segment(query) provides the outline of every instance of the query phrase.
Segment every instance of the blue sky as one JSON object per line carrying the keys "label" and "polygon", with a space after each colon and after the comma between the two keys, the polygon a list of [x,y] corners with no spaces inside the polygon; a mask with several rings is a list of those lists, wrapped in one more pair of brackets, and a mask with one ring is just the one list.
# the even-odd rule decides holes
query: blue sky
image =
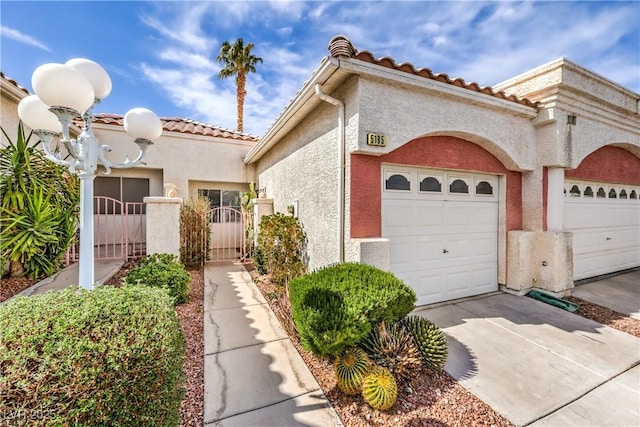
{"label": "blue sky", "polygon": [[222,41],[240,38],[255,44],[254,53],[265,61],[248,79],[245,109],[245,132],[261,136],[328,52],[327,44],[335,34],[345,34],[359,50],[370,50],[376,57],[391,56],[398,63],[406,62],[484,85],[492,85],[560,57],[566,57],[636,92],[640,92],[640,2],[582,2],[560,1],[529,2],[435,1],[378,2],[236,1],[184,2],[85,1],[42,2],[1,0],[0,5],[0,70],[31,91],[31,74],[39,65],[49,62],[64,62],[75,57],[85,57],[100,63],[110,75],[113,83],[112,93],[95,109],[99,112],[122,114],[134,107],[148,107],[161,116],[179,116],[233,129],[237,120],[234,79],[220,80],[216,76],[221,67],[215,60]]}

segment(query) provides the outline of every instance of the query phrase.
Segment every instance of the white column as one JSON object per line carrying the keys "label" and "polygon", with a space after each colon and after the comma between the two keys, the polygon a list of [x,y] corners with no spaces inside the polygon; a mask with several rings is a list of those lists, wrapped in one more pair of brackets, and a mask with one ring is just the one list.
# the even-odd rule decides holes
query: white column
{"label": "white column", "polygon": [[169,253],[180,257],[180,210],[183,200],[179,198],[155,197],[145,197],[144,201],[146,205],[146,239],[147,255],[158,253]]}
{"label": "white column", "polygon": [[273,199],[262,198],[258,198],[253,200],[254,218],[254,244],[257,245],[257,239],[259,231],[259,226],[261,218],[266,215],[274,215],[274,203]]}
{"label": "white column", "polygon": [[547,231],[556,232],[562,232],[564,229],[563,219],[564,213],[564,168],[548,168],[547,204]]}
{"label": "white column", "polygon": [[79,242],[80,246],[79,251],[79,276],[78,283],[80,287],[90,290],[93,289],[95,281],[94,276],[94,247],[93,206],[93,182],[95,175],[91,173],[83,172],[79,174],[80,180],[80,207],[79,230]]}

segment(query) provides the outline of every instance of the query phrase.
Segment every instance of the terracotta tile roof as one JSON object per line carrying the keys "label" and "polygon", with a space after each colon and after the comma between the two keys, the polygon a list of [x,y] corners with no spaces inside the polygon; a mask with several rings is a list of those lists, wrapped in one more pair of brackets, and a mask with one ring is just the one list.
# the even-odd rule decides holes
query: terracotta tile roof
{"label": "terracotta tile roof", "polygon": [[377,58],[371,52],[366,50],[358,51],[351,43],[346,36],[338,35],[333,38],[329,43],[328,48],[332,57],[345,56],[365,62],[426,78],[438,81],[492,96],[523,105],[532,107],[536,107],[539,103],[523,98],[521,99],[514,95],[508,95],[501,91],[495,91],[490,87],[481,87],[477,82],[466,83],[463,79],[459,78],[452,79],[445,73],[434,74],[430,69],[426,68],[417,69],[410,63],[402,63],[398,65],[393,58],[389,57]]}
{"label": "terracotta tile roof", "polygon": [[19,85],[16,81],[11,78],[7,77],[1,70],[0,73],[0,77],[7,81],[14,86],[26,94],[29,95],[30,93],[27,89]]}
{"label": "terracotta tile roof", "polygon": [[[187,134],[208,136],[224,138],[252,142],[257,142],[259,138],[253,135],[242,133],[203,123],[192,120],[175,117],[162,117],[163,129],[166,131],[183,133]],[[94,115],[94,123],[110,124],[123,126],[123,116],[119,115],[102,113]]]}

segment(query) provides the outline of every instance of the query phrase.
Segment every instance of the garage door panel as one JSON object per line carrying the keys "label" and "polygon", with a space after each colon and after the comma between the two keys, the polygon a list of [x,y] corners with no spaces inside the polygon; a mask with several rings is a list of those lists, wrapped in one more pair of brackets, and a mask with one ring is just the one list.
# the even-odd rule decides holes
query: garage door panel
{"label": "garage door panel", "polygon": [[[419,305],[459,298],[497,290],[497,256],[498,210],[497,197],[490,195],[476,196],[472,194],[462,195],[448,195],[445,186],[442,193],[430,194],[426,192],[420,193],[413,185],[413,191],[401,192],[383,191],[383,236],[390,240],[390,270],[416,291]],[[409,177],[432,172],[416,168],[405,168]],[[497,178],[484,176],[483,180],[491,181],[497,194]],[[447,172],[437,170],[436,174],[446,179]],[[469,174],[469,182],[475,182]],[[456,172],[457,177],[465,174]]]}
{"label": "garage door panel", "polygon": [[[637,199],[615,199],[586,197],[581,193],[565,199],[565,214],[564,218],[565,230],[573,233],[574,275],[574,280],[578,280],[617,271],[640,266],[640,204]],[[590,188],[608,188],[607,184],[601,183],[580,182],[568,181],[566,187]],[[620,188],[624,188],[628,195],[635,189],[636,195],[640,189],[636,186],[617,185],[616,194],[620,194]]]}

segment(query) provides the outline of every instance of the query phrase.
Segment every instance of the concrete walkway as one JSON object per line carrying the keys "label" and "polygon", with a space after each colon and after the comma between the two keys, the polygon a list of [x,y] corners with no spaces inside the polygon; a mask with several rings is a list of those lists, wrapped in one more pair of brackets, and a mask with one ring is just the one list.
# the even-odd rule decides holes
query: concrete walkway
{"label": "concrete walkway", "polygon": [[206,264],[204,270],[205,287],[204,292],[204,390],[204,426],[340,426],[341,422],[301,357],[248,273],[240,263]]}
{"label": "concrete walkway", "polygon": [[640,426],[640,339],[531,298],[506,294],[497,294],[431,308],[416,309],[415,313],[431,320],[441,327],[448,336],[449,356],[445,369],[466,388],[518,426],[534,425],[549,426]]}
{"label": "concrete walkway", "polygon": [[[19,293],[18,295],[25,296],[29,296],[43,294],[49,291],[61,290],[73,285],[78,285],[79,269],[79,264],[75,263],[55,274],[49,277],[44,279]],[[94,276],[96,284],[100,285],[111,279],[121,268],[123,264],[123,260],[96,260],[94,263]]]}

